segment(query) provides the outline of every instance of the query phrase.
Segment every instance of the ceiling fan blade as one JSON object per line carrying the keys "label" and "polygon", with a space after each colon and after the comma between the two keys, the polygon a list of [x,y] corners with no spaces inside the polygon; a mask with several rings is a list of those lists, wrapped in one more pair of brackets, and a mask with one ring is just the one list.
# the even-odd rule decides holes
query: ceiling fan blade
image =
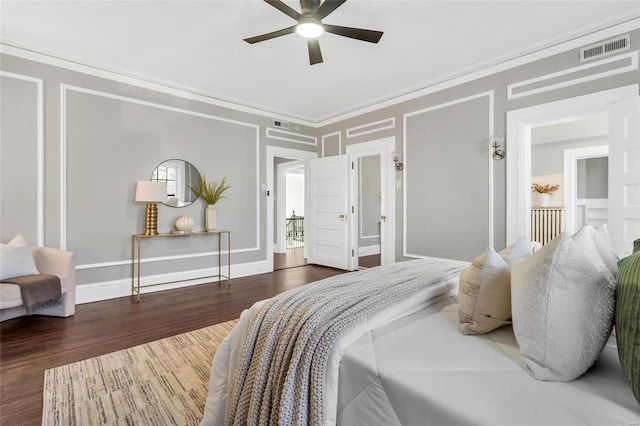
{"label": "ceiling fan blade", "polygon": [[280,0],[263,0],[277,9],[294,19],[299,21],[304,16]]}
{"label": "ceiling fan blade", "polygon": [[327,16],[340,6],[348,0],[325,0],[316,11],[313,16],[317,19],[321,20]]}
{"label": "ceiling fan blade", "polygon": [[290,27],[272,32],[256,36],[244,39],[246,42],[251,44],[271,39],[285,35],[295,32],[296,25]]}
{"label": "ceiling fan blade", "polygon": [[327,32],[342,36],[360,40],[373,43],[378,43],[384,32],[371,30],[340,26],[331,25],[323,23],[323,27]]}
{"label": "ceiling fan blade", "polygon": [[316,38],[315,40],[308,40],[308,47],[309,53],[310,65],[312,65],[323,62],[322,56],[319,44],[319,42]]}

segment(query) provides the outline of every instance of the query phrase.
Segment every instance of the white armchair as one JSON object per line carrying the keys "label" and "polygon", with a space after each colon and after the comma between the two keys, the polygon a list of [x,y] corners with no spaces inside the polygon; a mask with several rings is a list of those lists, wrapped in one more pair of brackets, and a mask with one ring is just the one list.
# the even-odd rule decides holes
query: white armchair
{"label": "white armchair", "polygon": [[[59,249],[44,247],[31,247],[36,267],[40,273],[52,274],[60,278],[63,297],[63,304],[59,306],[39,310],[36,314],[64,317],[72,316],[75,312],[76,275],[75,274],[75,253]],[[0,282],[0,322],[25,315],[26,311],[22,298],[19,287],[14,284]]]}

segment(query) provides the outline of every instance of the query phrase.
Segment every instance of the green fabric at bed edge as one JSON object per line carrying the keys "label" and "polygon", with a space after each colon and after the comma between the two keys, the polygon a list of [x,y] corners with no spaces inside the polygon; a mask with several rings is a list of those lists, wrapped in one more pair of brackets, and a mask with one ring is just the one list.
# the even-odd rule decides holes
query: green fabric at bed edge
{"label": "green fabric at bed edge", "polygon": [[634,242],[634,253],[618,262],[618,279],[616,293],[616,304],[615,323],[619,357],[623,369],[638,403],[640,404],[640,238]]}

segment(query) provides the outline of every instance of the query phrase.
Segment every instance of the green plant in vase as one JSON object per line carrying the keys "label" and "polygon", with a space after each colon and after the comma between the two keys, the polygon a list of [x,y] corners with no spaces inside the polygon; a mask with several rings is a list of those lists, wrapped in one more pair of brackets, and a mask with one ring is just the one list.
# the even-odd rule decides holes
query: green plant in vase
{"label": "green plant in vase", "polygon": [[223,194],[231,187],[228,183],[226,176],[219,182],[213,181],[208,183],[205,176],[201,174],[198,185],[192,185],[191,190],[196,197],[199,197],[207,203],[207,206],[205,212],[205,231],[212,231],[217,229],[217,218],[215,204],[222,198],[226,198]]}

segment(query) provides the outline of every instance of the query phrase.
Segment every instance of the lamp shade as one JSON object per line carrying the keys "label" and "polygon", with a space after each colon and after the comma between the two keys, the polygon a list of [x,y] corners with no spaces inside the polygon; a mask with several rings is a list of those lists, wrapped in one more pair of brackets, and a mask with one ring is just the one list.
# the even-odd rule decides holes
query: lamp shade
{"label": "lamp shade", "polygon": [[167,200],[166,184],[164,182],[144,181],[137,181],[135,200],[137,202],[159,202]]}

